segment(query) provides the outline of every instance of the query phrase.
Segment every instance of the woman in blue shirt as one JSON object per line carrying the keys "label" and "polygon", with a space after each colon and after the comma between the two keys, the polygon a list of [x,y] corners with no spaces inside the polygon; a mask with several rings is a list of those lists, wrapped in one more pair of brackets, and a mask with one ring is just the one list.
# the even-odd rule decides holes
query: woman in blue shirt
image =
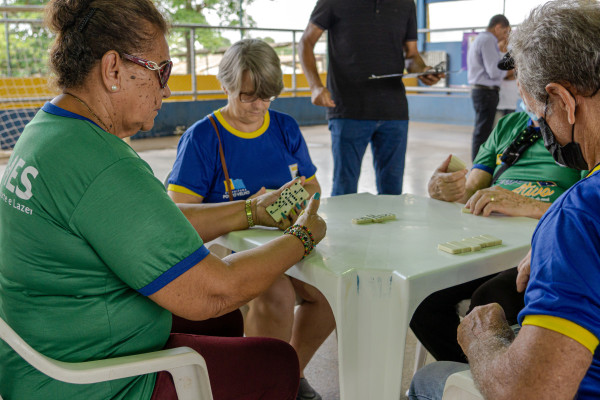
{"label": "woman in blue shirt", "polygon": [[[304,187],[311,195],[321,190],[315,175],[316,169],[310,158],[307,146],[295,120],[288,115],[269,109],[271,103],[284,90],[279,57],[267,43],[256,39],[245,39],[236,43],[224,54],[217,77],[228,97],[227,105],[192,125],[184,134],[179,142],[176,161],[169,179],[168,193],[176,203],[215,203],[249,198],[251,194],[277,188],[295,177],[304,177]],[[333,315],[325,297],[313,287],[283,274],[265,293],[249,303],[249,309],[245,322],[246,335],[278,338],[289,342],[296,349],[300,361],[301,381],[298,399],[321,399],[303,377],[303,370],[314,353],[335,327]],[[298,311],[293,315],[297,296],[302,299]]]}

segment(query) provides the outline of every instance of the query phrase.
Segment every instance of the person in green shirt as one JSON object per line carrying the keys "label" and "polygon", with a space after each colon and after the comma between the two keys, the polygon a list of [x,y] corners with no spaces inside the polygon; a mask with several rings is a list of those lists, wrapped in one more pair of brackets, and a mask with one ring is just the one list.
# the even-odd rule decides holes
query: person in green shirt
{"label": "person in green shirt", "polygon": [[[474,215],[488,216],[493,212],[513,216],[523,216],[539,219],[555,200],[570,187],[584,177],[586,173],[558,165],[544,145],[534,116],[530,116],[527,111],[508,114],[500,120],[488,139],[480,148],[469,173],[465,170],[448,172],[450,156],[435,170],[428,184],[429,197],[440,200],[464,203]],[[523,294],[524,288],[517,287],[518,268],[514,267],[502,273],[485,277],[433,293],[420,304],[412,317],[410,325],[417,338],[438,361],[449,361],[466,362],[465,356],[456,339],[456,332],[460,321],[456,309],[456,304],[465,299],[471,299],[470,312],[475,306],[495,302],[501,304],[511,325],[517,324],[517,314],[524,306]],[[533,144],[525,150],[514,164],[503,171],[501,157],[511,143],[520,136],[529,134],[532,130],[537,131]],[[527,256],[519,267],[524,268],[529,262]]]}
{"label": "person in green shirt", "polygon": [[[283,188],[247,201],[237,201],[208,208],[173,203],[149,166],[122,139],[152,127],[163,100],[172,94],[167,84],[172,66],[165,37],[168,25],[151,0],[112,0],[72,1],[51,0],[47,6],[47,23],[57,37],[50,53],[50,64],[62,93],[44,105],[24,131],[16,145],[0,185],[0,316],[31,346],[46,356],[66,362],[80,362],[154,351],[169,346],[190,346],[206,358],[214,399],[253,398],[294,399],[298,388],[298,359],[290,345],[271,338],[219,338],[171,333],[173,314],[192,322],[217,317],[235,310],[271,286],[280,275],[309,252],[325,236],[326,224],[317,214],[318,192],[299,215],[284,219],[277,225],[264,209],[275,201]],[[0,395],[5,399],[176,399],[173,383],[165,372],[88,385],[75,385],[56,381],[38,372],[1,341],[0,348]],[[251,251],[240,252],[222,260],[210,254],[203,243],[226,233],[246,228],[255,224],[291,228],[291,232]]]}

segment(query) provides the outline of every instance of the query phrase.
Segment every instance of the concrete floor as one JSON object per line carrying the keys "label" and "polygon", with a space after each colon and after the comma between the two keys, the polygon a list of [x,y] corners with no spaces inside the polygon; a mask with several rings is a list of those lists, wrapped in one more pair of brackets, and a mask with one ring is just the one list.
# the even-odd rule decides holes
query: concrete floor
{"label": "concrete floor", "polygon": [[[471,127],[410,122],[409,135],[404,181],[404,192],[427,196],[427,183],[432,172],[444,159],[450,153],[455,154],[470,165],[470,149]],[[322,396],[324,400],[340,400],[337,360],[337,345],[335,334],[332,334],[315,355],[305,372],[310,383]],[[323,196],[329,196],[331,192],[332,168],[332,158],[330,148],[330,137],[326,125],[301,127],[313,161],[318,168],[317,176],[322,188]],[[153,169],[156,176],[162,181],[171,169],[176,153],[177,137],[134,140],[131,145]],[[376,189],[371,152],[368,148],[363,162],[359,184],[359,192],[367,192],[376,193]],[[401,400],[406,398],[404,394],[408,388],[413,368],[416,339],[411,332],[408,337],[405,353],[404,374]],[[0,153],[0,177],[4,172],[7,160],[6,154]]]}

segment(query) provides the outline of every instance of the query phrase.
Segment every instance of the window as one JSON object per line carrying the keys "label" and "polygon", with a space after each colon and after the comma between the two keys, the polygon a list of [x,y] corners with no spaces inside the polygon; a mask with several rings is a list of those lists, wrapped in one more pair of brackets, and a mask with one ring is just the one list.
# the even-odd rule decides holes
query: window
{"label": "window", "polygon": [[[503,13],[503,0],[465,0],[463,1],[452,1],[435,3],[429,4],[428,9],[429,25],[430,29],[457,28],[487,26],[490,18],[494,15]],[[428,41],[435,42],[458,42],[462,41],[463,31],[451,31],[447,32],[432,32]]]}
{"label": "window", "polygon": [[[486,27],[490,19],[494,15],[504,13],[512,25],[518,25],[527,17],[531,9],[539,5],[547,2],[549,0],[457,0],[432,3],[428,5],[428,20],[430,29],[460,28],[479,27]],[[462,41],[463,31],[451,31],[447,32],[434,32],[430,33],[429,42],[453,42]]]}

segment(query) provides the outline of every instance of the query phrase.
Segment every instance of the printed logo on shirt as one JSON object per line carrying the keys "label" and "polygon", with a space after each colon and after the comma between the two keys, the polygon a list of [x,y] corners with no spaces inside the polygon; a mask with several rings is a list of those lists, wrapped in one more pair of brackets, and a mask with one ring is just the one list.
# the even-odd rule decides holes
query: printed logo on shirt
{"label": "printed logo on shirt", "polygon": [[541,201],[550,201],[551,196],[555,194],[557,183],[550,181],[544,181],[528,182],[516,180],[499,180],[497,183],[503,186],[516,185],[520,185],[512,190],[513,192],[527,197],[534,198]]}
{"label": "printed logo on shirt", "polygon": [[0,183],[0,186],[10,193],[16,195],[17,199],[3,192],[0,195],[0,199],[11,207],[32,216],[33,210],[19,202],[28,200],[33,197],[32,182],[37,177],[39,172],[35,167],[26,165],[26,162],[21,158],[17,156],[9,163]]}
{"label": "printed logo on shirt", "polygon": [[[238,189],[245,188],[245,186],[242,179],[229,179],[230,186],[232,190],[234,189]],[[223,181],[225,191],[227,191],[227,187],[226,182],[228,181]]]}
{"label": "printed logo on shirt", "polygon": [[297,163],[293,164],[288,166],[290,171],[291,177],[293,179],[297,178],[299,176],[298,165]]}
{"label": "printed logo on shirt", "polygon": [[[229,181],[232,192],[233,197],[246,197],[250,195],[250,191],[246,187],[242,179],[230,179]],[[226,181],[223,181],[224,189],[223,199],[229,199],[229,196],[227,188]]]}

